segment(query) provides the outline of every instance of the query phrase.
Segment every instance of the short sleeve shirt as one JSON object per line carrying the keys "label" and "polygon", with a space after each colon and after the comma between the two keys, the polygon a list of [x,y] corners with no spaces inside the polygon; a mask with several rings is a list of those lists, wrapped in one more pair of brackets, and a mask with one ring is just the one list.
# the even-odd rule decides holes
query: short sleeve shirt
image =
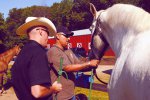
{"label": "short sleeve shirt", "polygon": [[[49,49],[47,53],[48,57],[48,60],[51,66],[50,66],[52,70],[50,71],[51,77],[51,81],[53,82],[57,80],[58,79],[58,75],[56,74],[60,68],[60,58],[64,59],[63,60],[62,67],[66,67],[64,66],[72,64],[71,63],[71,62],[65,53],[64,50],[61,49],[55,45]],[[73,97],[74,96],[74,92],[75,84],[74,85],[75,76],[73,72],[69,72],[67,73],[68,77],[68,80],[64,73],[63,75],[62,75],[60,79],[60,83],[62,84],[62,91],[57,94],[57,99],[60,100],[67,100]]]}
{"label": "short sleeve shirt", "polygon": [[[15,92],[19,100],[35,100],[35,99],[31,94],[31,86],[36,85],[42,85],[50,87],[49,86],[51,85],[50,76],[46,51],[41,45],[34,41],[29,41],[22,49],[17,57],[17,58],[13,66],[11,72],[12,70],[12,80],[13,86],[15,90]],[[38,100],[51,100],[52,97],[51,96]]]}

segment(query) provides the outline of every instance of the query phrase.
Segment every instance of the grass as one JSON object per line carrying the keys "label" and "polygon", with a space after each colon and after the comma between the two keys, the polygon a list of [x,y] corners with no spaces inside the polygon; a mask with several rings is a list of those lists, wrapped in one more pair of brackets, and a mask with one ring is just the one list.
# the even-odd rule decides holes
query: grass
{"label": "grass", "polygon": [[[91,95],[91,99],[89,100],[109,100],[109,97],[107,92],[100,91],[94,90],[92,90]],[[102,66],[102,65],[98,67],[100,68],[96,71],[98,71],[97,75],[98,73],[99,78],[105,82],[109,83],[108,82],[110,77],[110,75],[100,72],[103,70],[107,70],[112,68],[113,67],[109,65],[107,66]],[[77,87],[75,89],[75,94],[79,94],[80,93],[85,94],[88,98],[89,94],[89,89],[85,88]],[[100,83],[94,76],[94,83],[103,84],[101,83]],[[83,74],[90,75],[91,73],[91,72],[87,72]]]}
{"label": "grass", "polygon": [[[109,100],[108,94],[109,93],[100,91],[94,90],[92,90],[91,93],[91,99],[89,100]],[[77,87],[75,89],[75,94],[83,93],[84,94],[88,97],[89,95],[89,89]]]}

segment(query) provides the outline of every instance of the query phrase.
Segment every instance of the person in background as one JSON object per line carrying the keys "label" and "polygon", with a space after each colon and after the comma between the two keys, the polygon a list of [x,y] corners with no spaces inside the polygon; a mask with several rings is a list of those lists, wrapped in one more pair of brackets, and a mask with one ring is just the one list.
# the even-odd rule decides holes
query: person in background
{"label": "person in background", "polygon": [[17,57],[17,58],[11,70],[12,74],[12,82],[16,95],[17,96],[19,100],[52,100],[52,93],[56,93],[62,90],[62,86],[60,83],[56,82],[53,81],[53,84],[51,84],[48,61],[45,48],[47,45],[48,37],[49,35],[52,36],[56,33],[56,29],[53,23],[48,19],[44,17],[28,17],[26,20],[26,22],[18,28],[16,32],[19,36],[20,35],[26,34],[27,35],[29,39],[28,43],[24,46]]}
{"label": "person in background", "polygon": [[[75,63],[77,64],[72,63],[73,61],[68,56],[65,51],[67,50],[67,46],[69,42],[70,38],[71,35],[72,37],[74,33],[70,32],[66,27],[60,26],[58,27],[57,28],[57,33],[55,37],[56,43],[48,50],[47,54],[49,63],[50,63],[51,67],[53,70],[50,71],[51,75],[51,78],[52,82],[56,81],[58,79],[58,75],[57,72],[59,71],[60,67],[60,61],[61,57],[63,60],[62,67],[63,71],[65,71],[67,73],[68,77],[64,74],[60,77],[60,81],[62,84],[63,90],[56,94],[57,100],[75,100],[75,96],[74,92],[75,86],[75,77],[74,72],[79,71],[86,68],[93,66],[95,66],[95,67],[99,64],[99,60],[93,60],[85,62],[81,64]],[[73,56],[75,55],[70,54]]]}

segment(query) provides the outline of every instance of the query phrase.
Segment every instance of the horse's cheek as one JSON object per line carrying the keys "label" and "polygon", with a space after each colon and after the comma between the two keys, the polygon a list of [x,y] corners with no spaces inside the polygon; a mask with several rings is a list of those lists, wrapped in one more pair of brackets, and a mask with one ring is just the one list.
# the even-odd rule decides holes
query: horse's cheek
{"label": "horse's cheek", "polygon": [[94,47],[98,49],[98,50],[103,49],[102,47],[104,46],[104,42],[101,40],[99,36],[95,36],[94,38],[94,42],[92,43],[94,43]]}

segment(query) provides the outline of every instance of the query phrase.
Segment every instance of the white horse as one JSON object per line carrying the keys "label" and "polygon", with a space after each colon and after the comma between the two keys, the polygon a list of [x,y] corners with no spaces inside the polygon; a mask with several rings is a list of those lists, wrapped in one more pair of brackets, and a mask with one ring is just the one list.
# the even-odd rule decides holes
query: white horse
{"label": "white horse", "polygon": [[114,68],[108,85],[108,89],[110,100],[150,100],[150,14],[142,9],[138,7],[132,5],[126,4],[116,4],[109,8],[105,10],[102,10],[97,12],[94,6],[95,5],[90,4],[90,9],[94,17],[94,20],[92,26],[92,39],[91,46],[92,44],[92,49],[96,57],[100,59],[101,56],[103,51],[104,51],[107,46],[105,45],[106,43],[107,42],[114,52],[116,56],[117,60]]}

